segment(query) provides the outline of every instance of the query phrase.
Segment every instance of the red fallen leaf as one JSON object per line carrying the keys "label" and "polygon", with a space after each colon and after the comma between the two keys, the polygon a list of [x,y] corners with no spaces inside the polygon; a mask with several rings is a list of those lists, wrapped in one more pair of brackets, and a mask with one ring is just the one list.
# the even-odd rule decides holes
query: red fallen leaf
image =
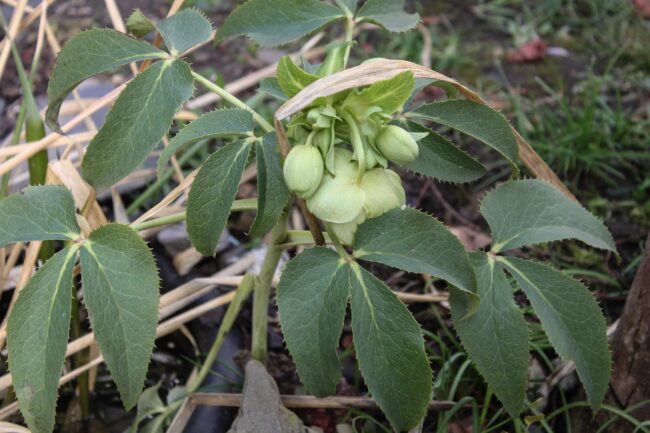
{"label": "red fallen leaf", "polygon": [[650,18],[650,0],[633,0],[634,7],[635,7],[637,11],[642,17],[646,18]]}
{"label": "red fallen leaf", "polygon": [[507,51],[506,60],[509,62],[514,63],[531,62],[539,60],[545,57],[547,48],[545,42],[540,39],[536,39],[523,45],[519,49]]}
{"label": "red fallen leaf", "polygon": [[440,23],[441,21],[440,17],[435,15],[430,15],[432,16],[423,16],[422,15],[421,20],[424,25],[436,25]]}

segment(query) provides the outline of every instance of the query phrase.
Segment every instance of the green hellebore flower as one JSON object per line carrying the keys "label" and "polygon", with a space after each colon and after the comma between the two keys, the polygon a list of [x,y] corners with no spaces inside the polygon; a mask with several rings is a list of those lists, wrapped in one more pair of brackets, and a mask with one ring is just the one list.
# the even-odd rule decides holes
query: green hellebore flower
{"label": "green hellebore flower", "polygon": [[318,188],[321,182],[323,175],[323,160],[317,147],[309,145],[297,145],[292,148],[284,162],[283,171],[286,184],[289,189],[301,198],[310,198]]}
{"label": "green hellebore flower", "polygon": [[379,151],[388,159],[398,164],[403,165],[410,163],[417,158],[419,152],[419,148],[417,143],[410,133],[398,126],[392,125],[388,125],[379,132],[376,138],[375,143]]}
{"label": "green hellebore flower", "polygon": [[380,168],[376,168],[365,173],[361,182],[361,188],[364,194],[364,210],[368,218],[375,218],[387,212],[392,209],[405,205],[405,192],[403,188],[401,180],[398,174],[391,170]]}
{"label": "green hellebore flower", "polygon": [[335,164],[336,172],[334,176],[325,174],[320,185],[316,191],[307,201],[307,207],[314,215],[323,221],[340,224],[348,223],[354,220],[363,212],[364,194],[357,179],[358,169],[358,164],[351,160],[352,154],[347,149],[337,148],[335,152]]}

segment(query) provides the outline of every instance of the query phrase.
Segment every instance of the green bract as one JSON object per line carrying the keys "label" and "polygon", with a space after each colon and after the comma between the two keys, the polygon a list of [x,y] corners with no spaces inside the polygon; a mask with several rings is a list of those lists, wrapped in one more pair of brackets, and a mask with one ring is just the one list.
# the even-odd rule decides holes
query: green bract
{"label": "green bract", "polygon": [[417,158],[419,152],[419,148],[417,143],[410,133],[398,126],[392,125],[388,125],[380,131],[376,138],[376,145],[379,151],[388,159],[398,164],[403,165],[407,164],[413,161]]}
{"label": "green bract", "polygon": [[317,147],[309,145],[295,145],[287,156],[284,164],[283,171],[286,183],[289,189],[301,198],[308,198],[313,195],[320,184],[323,176],[323,160]]}

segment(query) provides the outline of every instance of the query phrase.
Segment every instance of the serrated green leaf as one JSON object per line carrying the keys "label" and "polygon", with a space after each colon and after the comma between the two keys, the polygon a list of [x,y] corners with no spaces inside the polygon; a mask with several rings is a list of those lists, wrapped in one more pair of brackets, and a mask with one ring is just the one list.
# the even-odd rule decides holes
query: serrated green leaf
{"label": "serrated green leaf", "polygon": [[48,186],[31,186],[0,201],[0,247],[19,241],[46,240],[73,240],[79,237],[80,231],[76,221],[74,200],[70,191],[66,187],[46,185]]}
{"label": "serrated green leaf", "polygon": [[247,162],[251,147],[250,142],[235,142],[227,145],[219,149],[208,158],[202,166],[194,181],[188,198],[187,211],[187,228],[189,239],[197,250],[207,256],[214,255],[218,240],[226,224],[230,211],[231,204],[234,200],[241,177]]}
{"label": "serrated green leaf", "polygon": [[268,77],[261,80],[260,85],[258,90],[261,92],[264,92],[276,98],[281,101],[286,101],[289,99],[280,86],[277,77]]}
{"label": "serrated green leaf", "polygon": [[517,417],[524,407],[528,365],[528,330],[522,314],[513,299],[513,293],[507,278],[500,266],[484,252],[468,254],[477,275],[477,294],[480,298],[478,310],[472,314],[473,301],[466,293],[451,287],[449,300],[454,327],[457,331],[463,344],[479,371],[511,416]]}
{"label": "serrated green leaf", "polygon": [[168,49],[174,54],[182,53],[211,39],[212,35],[212,26],[209,20],[202,14],[198,11],[190,8],[182,10],[160,22],[157,27]]}
{"label": "serrated green leaf", "polygon": [[254,125],[252,114],[249,111],[240,109],[220,109],[205,114],[190,123],[177,134],[162,151],[157,164],[158,177],[162,176],[168,162],[175,153],[183,146],[194,143],[201,140],[245,135],[253,131]]}
{"label": "serrated green leaf", "polygon": [[145,16],[139,8],[136,8],[127,19],[126,24],[127,31],[139,39],[143,37],[155,29],[155,25],[149,18]]}
{"label": "serrated green leaf", "polygon": [[343,108],[348,110],[358,116],[364,116],[370,107],[379,107],[387,114],[391,114],[402,108],[405,102],[409,99],[415,84],[415,80],[411,71],[405,71],[388,80],[379,81],[360,91],[350,93],[343,103]]}
{"label": "serrated green leaf", "polygon": [[403,32],[416,26],[420,20],[419,13],[409,14],[404,11],[404,0],[367,0],[357,14],[356,19],[360,21],[368,21],[376,24],[392,32]]}
{"label": "serrated green leaf", "polygon": [[492,250],[496,252],[528,245],[572,238],[580,240],[594,247],[616,251],[612,237],[604,224],[575,201],[570,199],[546,181],[531,179],[506,182],[487,194],[481,204],[481,212],[490,226],[493,238]]}
{"label": "serrated green leaf", "polygon": [[261,236],[273,228],[284,211],[290,197],[290,193],[285,183],[279,155],[275,133],[269,133],[264,136],[261,141],[256,143],[258,203],[256,216],[250,231],[250,236]]}
{"label": "serrated green leaf", "polygon": [[395,429],[399,431],[409,430],[417,425],[425,415],[432,390],[432,373],[424,349],[424,342],[420,327],[406,307],[386,285],[353,261],[350,265],[350,282],[352,321],[355,349],[361,372],[371,394]]}
{"label": "serrated green leaf", "polygon": [[426,137],[418,141],[419,151],[418,157],[412,162],[404,167],[408,169],[420,174],[432,177],[443,181],[454,182],[471,182],[481,177],[485,174],[486,170],[484,166],[448,140],[435,132],[418,124],[413,123],[409,123],[408,127],[410,131],[414,132],[429,133]]}
{"label": "serrated green leaf", "polygon": [[261,46],[275,46],[285,44],[317,30],[333,21],[344,18],[344,14],[339,8],[321,1],[313,0],[249,0],[231,13],[217,33],[217,42],[232,36],[246,35],[253,39]]}
{"label": "serrated green leaf", "polygon": [[50,433],[54,426],[58,384],[64,363],[69,331],[73,277],[73,272],[78,246],[74,245],[58,252],[39,269],[20,293],[8,319],[7,338],[9,365],[14,387],[22,415],[33,433]]}
{"label": "serrated green leaf", "polygon": [[144,42],[122,33],[108,29],[93,29],[78,34],[65,44],[58,56],[48,84],[48,107],[45,119],[49,127],[59,132],[58,115],[63,99],[80,83],[91,76],[137,61],[149,59],[165,59],[168,54]]}
{"label": "serrated green leaf", "polygon": [[469,262],[467,254],[460,241],[436,218],[409,207],[402,209],[394,209],[379,217],[371,219],[360,225],[356,234],[354,246],[354,256],[362,259],[381,263],[411,272],[425,273],[444,279],[465,291],[474,292],[476,285],[474,271]]}
{"label": "serrated green leaf", "polygon": [[80,257],[84,295],[84,302],[89,312],[90,321],[102,354],[120,393],[124,405],[128,410],[135,405],[140,397],[153,348],[158,320],[159,288],[159,279],[154,258],[146,243],[136,232],[126,225],[112,223],[103,226],[91,233],[81,249]]}
{"label": "serrated green leaf", "polygon": [[546,265],[512,257],[502,257],[498,260],[504,264],[529,299],[551,343],[562,359],[575,361],[578,375],[585,388],[590,404],[595,411],[599,408],[608,386],[611,370],[611,358],[608,346],[605,321],[597,302],[587,288],[578,281]]}
{"label": "serrated green leaf", "polygon": [[453,100],[437,102],[422,106],[413,112],[409,113],[410,117],[415,117],[424,119],[450,127],[470,136],[482,142],[496,150],[508,160],[515,170],[518,157],[518,146],[509,123],[502,114],[488,106],[467,100]]}
{"label": "serrated green leaf", "polygon": [[181,60],[156,62],[131,81],[122,92],[108,114],[105,123],[90,143],[82,163],[82,173],[84,178],[97,189],[110,187],[142,164],[169,129],[174,115],[180,106],[191,97],[193,90],[193,80],[189,66]]}
{"label": "serrated green leaf", "polygon": [[290,98],[294,96],[298,93],[305,87],[319,79],[317,75],[310,74],[297,66],[289,56],[285,56],[279,60],[277,71],[277,83],[286,95]]}
{"label": "serrated green leaf", "polygon": [[315,247],[304,252],[291,260],[284,270],[277,291],[277,299],[280,315],[280,321],[285,341],[297,368],[298,373],[302,382],[312,394],[321,397],[334,394],[341,374],[341,366],[337,356],[337,352],[349,295],[349,282],[348,269],[335,252],[327,248]]}

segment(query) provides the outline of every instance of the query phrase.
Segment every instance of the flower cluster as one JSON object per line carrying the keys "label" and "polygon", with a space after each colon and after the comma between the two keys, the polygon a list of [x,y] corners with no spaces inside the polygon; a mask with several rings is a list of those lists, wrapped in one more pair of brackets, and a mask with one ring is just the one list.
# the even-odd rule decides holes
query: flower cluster
{"label": "flower cluster", "polygon": [[317,217],[328,224],[329,228],[345,243],[351,243],[357,226],[368,218],[374,218],[392,209],[405,205],[405,194],[399,175],[387,168],[389,161],[402,165],[412,162],[418,155],[419,147],[413,135],[399,126],[387,124],[391,117],[374,106],[361,113],[342,103],[337,109],[330,105],[312,109],[294,119],[289,126],[289,134],[295,143],[284,162],[284,178],[289,189],[299,197],[305,199],[309,210]]}

